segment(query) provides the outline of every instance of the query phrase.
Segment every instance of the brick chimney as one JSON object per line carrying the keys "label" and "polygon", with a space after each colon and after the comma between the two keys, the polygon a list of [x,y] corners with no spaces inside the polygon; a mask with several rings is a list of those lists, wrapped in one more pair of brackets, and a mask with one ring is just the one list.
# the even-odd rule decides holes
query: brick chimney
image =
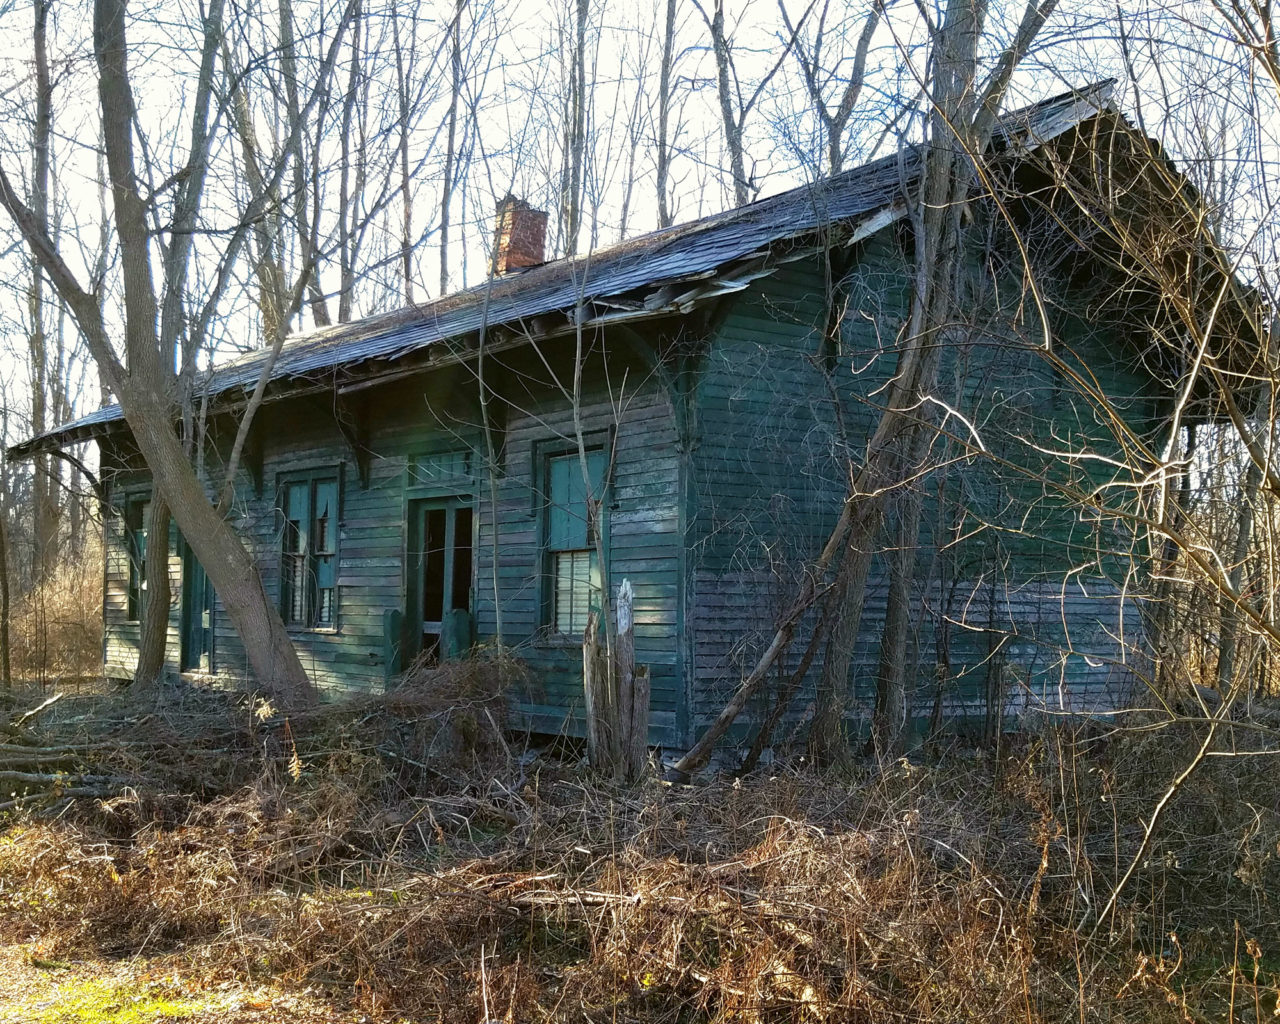
{"label": "brick chimney", "polygon": [[499,275],[545,262],[545,235],[548,216],[546,212],[535,209],[526,202],[509,194],[497,204],[495,222],[495,272]]}

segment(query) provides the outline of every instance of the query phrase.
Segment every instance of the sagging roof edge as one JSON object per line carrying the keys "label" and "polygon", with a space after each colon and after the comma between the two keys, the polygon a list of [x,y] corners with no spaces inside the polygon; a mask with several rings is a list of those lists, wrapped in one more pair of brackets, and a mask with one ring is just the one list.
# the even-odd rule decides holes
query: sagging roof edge
{"label": "sagging roof edge", "polygon": [[[622,322],[631,323],[668,319],[689,313],[725,295],[744,290],[757,280],[771,275],[786,264],[830,248],[830,244],[793,246],[782,254],[766,251],[735,259],[726,264],[727,274],[715,271],[652,283],[655,290],[683,286],[668,302],[646,309],[618,308],[581,320],[582,328],[594,328]],[[459,347],[460,337],[445,337],[387,361],[363,361],[377,367],[366,373],[355,372],[339,385],[331,377],[335,365],[316,371],[311,377],[271,378],[283,385],[296,384],[266,391],[263,405],[335,389],[345,393],[475,360],[479,355],[478,347]],[[10,459],[25,459],[125,431],[129,428],[119,405],[111,405],[7,449]],[[550,309],[539,317],[563,311],[570,314],[564,323],[552,330],[521,326],[516,337],[501,343],[488,342],[487,353],[496,354],[523,346],[532,340],[551,340],[573,332],[579,325],[572,318],[572,311]],[[896,205],[866,218],[835,243],[848,248],[905,216],[906,205]],[[209,395],[222,399],[215,413],[239,410],[246,404],[253,387],[227,389]],[[410,355],[444,349],[444,355],[415,365],[403,365]],[[609,306],[616,296],[595,295],[585,305]],[[485,324],[486,332],[513,327],[509,321]],[[340,364],[349,372],[361,362]]]}
{"label": "sagging roof edge", "polygon": [[[354,375],[350,383],[406,373],[406,369],[381,369],[360,378],[353,368],[372,364],[389,367],[411,355],[487,331],[592,306],[617,306],[614,312],[591,317],[583,326],[666,317],[743,288],[778,268],[768,260],[789,245],[793,251],[806,236],[820,235],[828,246],[833,224],[846,228],[837,244],[852,246],[903,217],[907,211],[901,186],[920,150],[912,145],[838,175],[692,222],[653,232],[582,257],[561,259],[452,294],[423,307],[404,309],[318,330],[286,342],[268,382],[307,382],[341,367]],[[1038,102],[1002,116],[996,137],[1032,150],[1110,108],[1114,78]],[[121,407],[113,404],[8,448],[8,458],[19,460],[127,430]],[[209,371],[196,391],[212,398],[252,392],[265,361],[265,350],[257,350]],[[650,290],[654,305],[630,306],[620,301],[641,289]],[[407,372],[423,372],[468,358],[457,352]],[[754,260],[762,265],[735,279],[724,272]],[[648,260],[655,272],[646,274],[627,261],[632,257]],[[277,390],[265,399],[274,402],[298,394],[298,389]],[[731,233],[735,227],[748,248],[734,248]],[[451,321],[468,329],[440,333]],[[787,213],[803,215],[799,222],[786,226]],[[682,249],[693,262],[679,268]],[[479,304],[485,311],[477,323],[473,308]],[[488,301],[493,293],[501,293],[500,303]],[[674,265],[684,273],[661,273]],[[858,208],[860,195],[871,203]]]}

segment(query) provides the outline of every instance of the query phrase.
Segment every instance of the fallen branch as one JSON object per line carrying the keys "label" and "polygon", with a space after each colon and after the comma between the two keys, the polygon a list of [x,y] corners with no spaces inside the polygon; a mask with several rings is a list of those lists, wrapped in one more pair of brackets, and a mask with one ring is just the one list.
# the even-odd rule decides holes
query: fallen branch
{"label": "fallen branch", "polygon": [[18,728],[22,727],[25,723],[33,719],[56,702],[62,699],[63,693],[57,693],[32,709],[26,712],[13,721],[13,726]]}

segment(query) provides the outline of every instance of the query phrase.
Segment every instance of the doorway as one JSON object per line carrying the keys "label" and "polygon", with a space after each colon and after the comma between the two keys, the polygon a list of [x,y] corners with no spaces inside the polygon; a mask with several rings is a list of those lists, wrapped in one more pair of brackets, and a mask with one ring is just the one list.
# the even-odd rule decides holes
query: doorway
{"label": "doorway", "polygon": [[182,570],[180,626],[180,671],[185,672],[211,672],[213,652],[213,617],[214,591],[201,564],[188,544],[181,540],[182,556]]}
{"label": "doorway", "polygon": [[410,576],[407,589],[410,606],[406,616],[412,653],[421,657],[430,664],[465,654],[472,644],[472,597],[474,534],[474,513],[469,497],[418,500],[410,504],[410,545],[407,566]]}

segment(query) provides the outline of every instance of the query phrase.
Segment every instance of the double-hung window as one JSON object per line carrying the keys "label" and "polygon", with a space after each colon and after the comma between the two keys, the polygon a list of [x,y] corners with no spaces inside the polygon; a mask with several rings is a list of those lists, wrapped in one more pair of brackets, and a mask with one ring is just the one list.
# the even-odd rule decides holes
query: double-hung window
{"label": "double-hung window", "polygon": [[605,451],[596,449],[586,452],[587,475],[584,479],[582,459],[577,451],[547,458],[545,473],[547,505],[546,534],[547,624],[554,633],[569,636],[580,636],[586,628],[588,612],[600,608],[601,578],[597,540],[601,538],[607,463]]}
{"label": "double-hung window", "polygon": [[339,485],[335,472],[287,478],[282,484],[281,502],[285,520],[281,556],[281,610],[286,626],[295,628],[326,629],[335,627],[337,595],[336,584]]}
{"label": "double-hung window", "polygon": [[125,544],[128,560],[127,607],[127,621],[135,622],[141,620],[145,603],[147,583],[146,574],[147,533],[149,526],[151,505],[149,497],[136,496],[125,499],[123,511],[123,522],[125,534]]}

